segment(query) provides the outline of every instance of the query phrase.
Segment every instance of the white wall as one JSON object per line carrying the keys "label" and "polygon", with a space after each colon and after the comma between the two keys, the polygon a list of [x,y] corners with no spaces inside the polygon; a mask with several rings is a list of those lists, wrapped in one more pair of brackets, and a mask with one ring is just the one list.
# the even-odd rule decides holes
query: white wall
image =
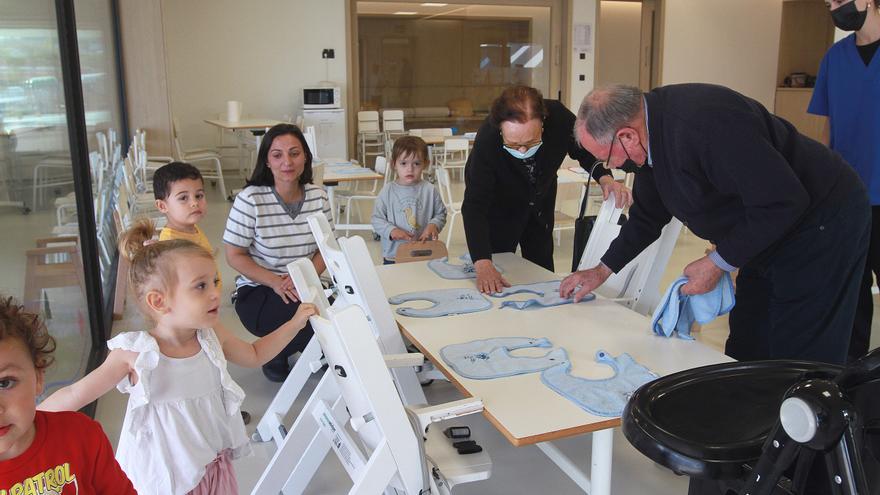
{"label": "white wall", "polygon": [[602,86],[614,83],[626,84],[639,87],[641,19],[641,2],[635,2],[603,0],[601,3],[597,44],[596,69],[596,86]]}
{"label": "white wall", "polygon": [[[582,100],[593,88],[595,84],[595,66],[596,52],[595,48],[596,38],[596,0],[573,0],[571,4],[571,26],[569,26],[569,39],[573,39],[575,25],[588,25],[590,29],[590,40],[591,50],[585,54],[585,58],[581,59],[576,47],[572,47],[570,55],[570,90],[567,103],[569,109],[576,114]],[[579,75],[584,75],[584,81],[580,80]]]}
{"label": "white wall", "polygon": [[[184,146],[188,148],[217,145],[217,129],[204,123],[203,119],[225,116],[226,100],[242,100],[244,116],[280,119],[301,113],[301,88],[328,79],[343,88],[343,103],[346,97],[346,0],[262,0],[258,2],[245,2],[238,0],[163,0],[162,4],[168,78],[172,114],[180,123]],[[335,58],[326,62],[320,56],[323,48],[334,48]]]}
{"label": "white wall", "polygon": [[774,106],[776,77],[780,34],[782,0],[665,0],[665,20],[663,47],[663,64],[661,81],[663,85],[688,82],[703,82],[721,84],[756,99],[772,110]]}

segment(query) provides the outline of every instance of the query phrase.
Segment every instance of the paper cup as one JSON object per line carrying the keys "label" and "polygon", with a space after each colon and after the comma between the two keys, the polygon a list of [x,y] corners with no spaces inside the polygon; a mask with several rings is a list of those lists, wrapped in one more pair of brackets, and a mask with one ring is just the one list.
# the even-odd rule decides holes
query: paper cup
{"label": "paper cup", "polygon": [[241,117],[242,103],[239,101],[227,101],[227,120],[230,122],[238,122]]}

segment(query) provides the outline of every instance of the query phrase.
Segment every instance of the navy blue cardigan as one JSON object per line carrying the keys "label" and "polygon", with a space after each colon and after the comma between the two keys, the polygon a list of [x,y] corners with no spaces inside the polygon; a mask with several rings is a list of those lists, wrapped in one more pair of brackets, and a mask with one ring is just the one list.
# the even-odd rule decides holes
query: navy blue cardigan
{"label": "navy blue cardigan", "polygon": [[771,114],[758,102],[724,87],[705,84],[683,84],[657,88],[646,94],[650,149],[653,167],[644,166],[635,174],[634,201],[628,221],[602,258],[604,264],[616,273],[655,240],[673,215],[680,220],[696,235],[715,244],[719,255],[732,266],[740,267],[759,256],[769,254],[774,246],[796,227],[799,221],[826,201],[836,201],[863,188],[853,170],[839,155],[823,145],[802,135],[788,122]]}

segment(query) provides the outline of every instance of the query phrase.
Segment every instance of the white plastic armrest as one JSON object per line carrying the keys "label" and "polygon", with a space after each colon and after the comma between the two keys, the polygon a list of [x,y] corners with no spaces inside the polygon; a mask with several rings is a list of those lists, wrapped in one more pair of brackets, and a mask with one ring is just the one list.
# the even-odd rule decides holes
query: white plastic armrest
{"label": "white plastic armrest", "polygon": [[422,353],[404,353],[402,354],[390,354],[384,355],[385,364],[389,368],[394,368],[413,367],[422,365],[425,359]]}
{"label": "white plastic armrest", "polygon": [[483,403],[481,399],[474,397],[437,405],[411,409],[417,416],[423,430],[430,424],[481,412],[483,411]]}
{"label": "white plastic armrest", "polygon": [[174,161],[174,158],[170,156],[150,155],[148,155],[148,162],[169,162]]}
{"label": "white plastic armrest", "polygon": [[322,358],[319,359],[308,363],[309,368],[312,373],[315,373],[322,369],[325,364],[326,366],[326,359],[322,357]]}

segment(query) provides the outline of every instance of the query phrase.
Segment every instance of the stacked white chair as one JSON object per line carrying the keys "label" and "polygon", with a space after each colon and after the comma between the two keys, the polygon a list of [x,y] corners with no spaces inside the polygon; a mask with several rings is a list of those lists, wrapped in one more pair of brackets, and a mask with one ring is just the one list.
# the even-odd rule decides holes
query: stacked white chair
{"label": "stacked white chair", "polygon": [[379,114],[377,111],[360,111],[358,114],[358,139],[359,153],[358,158],[366,167],[368,163],[369,156],[380,156],[385,154],[385,133],[380,129]]}
{"label": "stacked white chair", "polygon": [[[172,126],[172,133],[176,160],[190,163],[200,169],[203,178],[207,180],[216,180],[219,186],[223,197],[227,199],[227,192],[224,180],[220,155],[215,150],[207,149],[193,149],[185,150],[182,145],[179,133],[179,124],[177,119],[173,119]],[[206,161],[209,165],[203,165]]]}
{"label": "stacked white chair", "polygon": [[[392,142],[399,137],[406,135],[404,120],[404,112],[401,110],[384,110],[382,113],[382,127],[385,134],[386,140],[391,140]],[[386,149],[386,153],[391,151]]]}

